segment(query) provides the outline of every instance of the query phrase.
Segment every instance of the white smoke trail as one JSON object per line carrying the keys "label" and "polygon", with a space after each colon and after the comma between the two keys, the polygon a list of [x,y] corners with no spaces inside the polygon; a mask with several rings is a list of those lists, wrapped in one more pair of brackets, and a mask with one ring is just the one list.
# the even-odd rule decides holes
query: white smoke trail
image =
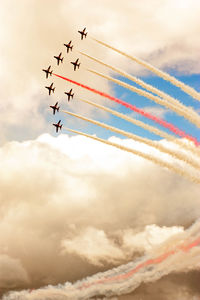
{"label": "white smoke trail", "polygon": [[119,80],[90,69],[86,69],[90,72],[104,78],[113,82],[125,88],[137,93],[138,94],[148,98],[158,104],[164,106],[178,114],[182,116],[186,119],[200,128],[200,117],[197,119],[190,116],[191,115],[187,113],[183,110],[173,104],[166,101],[150,93],[132,86],[124,82]]}
{"label": "white smoke trail", "polygon": [[[121,100],[111,96],[103,92],[97,90],[88,86],[75,81],[57,74],[52,74],[67,81],[77,85],[93,92],[109,99],[112,101],[119,103],[142,115],[143,115],[148,118],[153,120],[157,123],[158,123],[167,128],[174,133],[182,137],[184,137],[191,141],[196,145],[198,145],[197,139],[187,134],[174,126],[174,125],[164,121],[150,114],[146,113],[143,111],[132,105]],[[200,153],[198,148],[190,147],[190,145],[187,146],[189,150],[189,146],[192,152],[193,151],[199,154]]]}
{"label": "white smoke trail", "polygon": [[[200,117],[193,109],[188,107],[184,105],[178,100],[156,88],[149,84],[148,84],[134,76],[131,75],[117,68],[105,63],[104,62],[85,53],[81,52],[78,52],[85,56],[101,64],[102,65],[107,67],[116,72],[124,77],[129,79],[134,82],[146,89],[156,94],[165,100],[176,106],[179,110],[179,114],[182,115],[195,125],[199,127],[200,125]],[[164,101],[162,105],[166,106]]]}
{"label": "white smoke trail", "polygon": [[76,98],[79,100],[83,102],[87,103],[103,110],[112,114],[125,120],[129,122],[153,133],[171,142],[175,143],[183,148],[192,152],[197,155],[200,154],[200,153],[197,148],[198,147],[194,147],[190,144],[186,144],[183,140],[175,138],[174,136],[167,133],[163,131],[145,123],[141,121],[125,115],[121,113],[104,106],[91,101],[79,98]]}
{"label": "white smoke trail", "polygon": [[164,153],[166,153],[172,156],[173,157],[183,161],[198,169],[199,170],[200,170],[200,166],[197,162],[193,160],[189,157],[183,153],[180,153],[173,150],[167,148],[161,144],[157,142],[150,140],[146,138],[143,138],[133,134],[117,128],[95,120],[87,118],[83,116],[67,111],[62,111],[65,113],[75,117],[91,123],[102,127],[106,129],[125,136],[134,140],[138,142],[143,143],[156,149]]}
{"label": "white smoke trail", "polygon": [[163,167],[165,167],[184,177],[185,177],[195,183],[200,183],[200,178],[198,177],[196,177],[185,171],[169,163],[158,158],[152,156],[152,155],[141,152],[112,142],[96,137],[89,135],[85,133],[70,129],[66,128],[63,129],[82,135],[87,137],[115,147],[122,150],[132,153],[146,159],[151,161]]}
{"label": "white smoke trail", "polygon": [[134,56],[129,55],[122,51],[117,49],[116,48],[109,45],[108,44],[91,37],[89,37],[93,40],[97,42],[102,45],[106,46],[106,47],[111,49],[134,61],[148,69],[160,77],[170,82],[174,85],[178,87],[183,90],[183,91],[197,100],[200,101],[200,93],[198,92],[194,89],[178,80],[172,76],[162,71],[148,63]]}
{"label": "white smoke trail", "polygon": [[95,296],[113,296],[127,294],[133,291],[142,283],[153,282],[168,274],[173,273],[200,269],[199,261],[200,257],[200,238],[199,234],[200,230],[200,222],[199,220],[189,228],[183,232],[177,233],[158,246],[154,246],[146,255],[126,264],[101,273],[98,273],[90,277],[88,277],[74,283],[67,282],[64,284],[56,286],[49,286],[36,290],[31,291],[12,292],[4,296],[2,300],[60,300],[69,299],[85,300]]}

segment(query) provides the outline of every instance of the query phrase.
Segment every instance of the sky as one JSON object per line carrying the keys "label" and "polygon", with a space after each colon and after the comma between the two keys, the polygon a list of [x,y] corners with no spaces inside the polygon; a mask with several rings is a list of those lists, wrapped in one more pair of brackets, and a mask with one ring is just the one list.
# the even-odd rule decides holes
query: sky
{"label": "sky", "polygon": [[[0,104],[0,159],[0,296],[2,300],[29,299],[98,299],[168,300],[173,298],[178,300],[199,299],[200,291],[198,283],[199,273],[199,245],[193,247],[188,251],[179,250],[186,244],[192,245],[193,241],[198,239],[200,208],[199,197],[200,193],[199,150],[192,142],[176,137],[173,142],[124,120],[83,102],[79,98],[86,99],[107,107],[170,134],[169,130],[119,104],[53,76],[46,79],[43,69],[51,65],[55,73],[84,84],[134,105],[176,126],[200,141],[200,128],[171,110],[88,71],[91,69],[141,88],[130,80],[80,54],[81,51],[138,78],[177,99],[188,108],[192,108],[199,123],[200,105],[198,100],[128,58],[94,41],[95,38],[147,62],[200,92],[200,61],[199,22],[200,4],[198,0],[145,0],[139,1],[73,0],[2,0],[0,6]],[[107,276],[124,275],[127,270],[156,257],[172,249],[177,249],[172,255],[148,270],[148,266],[128,279],[118,280],[112,284],[99,284],[94,280]],[[65,114],[61,110],[66,110],[110,125],[136,135],[137,141],[131,138]],[[57,134],[52,124],[61,119],[64,127],[68,127],[106,140],[121,146],[121,150],[64,129]],[[49,106],[59,101],[60,111],[54,116]],[[70,62],[79,57],[81,65],[75,73]],[[54,56],[61,52],[64,56],[63,64],[57,66]],[[77,31],[87,27],[88,38],[81,40]],[[53,82],[56,88],[55,93],[49,96],[45,87]],[[67,53],[63,44],[71,41],[74,46],[72,52]],[[68,102],[64,91],[74,90],[74,99]],[[80,293],[79,287],[92,281],[96,282]],[[143,144],[140,138],[146,138]]]}

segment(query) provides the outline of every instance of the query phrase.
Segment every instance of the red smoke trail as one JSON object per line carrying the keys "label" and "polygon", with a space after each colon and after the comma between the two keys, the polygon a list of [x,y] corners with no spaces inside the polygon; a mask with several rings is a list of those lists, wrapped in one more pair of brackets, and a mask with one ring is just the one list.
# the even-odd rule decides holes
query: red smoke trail
{"label": "red smoke trail", "polygon": [[128,272],[127,273],[114,276],[100,279],[90,283],[83,284],[81,288],[86,288],[96,284],[100,284],[117,280],[121,280],[126,279],[133,275],[133,274],[137,272],[141,269],[149,265],[158,264],[162,262],[172,255],[176,254],[178,251],[182,251],[186,252],[193,248],[194,247],[200,245],[200,238],[197,238],[196,240],[189,244],[184,246],[185,245],[178,246],[173,250],[167,252],[154,259],[150,259],[142,263],[141,263],[133,269]]}
{"label": "red smoke trail", "polygon": [[183,131],[176,127],[172,124],[165,121],[140,109],[135,106],[121,100],[103,92],[97,90],[88,86],[77,82],[68,78],[53,73],[53,75],[54,75],[65,80],[84,88],[90,91],[100,95],[118,103],[142,115],[147,118],[152,120],[157,123],[170,130],[170,131],[183,138],[186,138],[194,142],[194,143],[197,147],[200,143],[197,140],[197,139],[187,134]]}

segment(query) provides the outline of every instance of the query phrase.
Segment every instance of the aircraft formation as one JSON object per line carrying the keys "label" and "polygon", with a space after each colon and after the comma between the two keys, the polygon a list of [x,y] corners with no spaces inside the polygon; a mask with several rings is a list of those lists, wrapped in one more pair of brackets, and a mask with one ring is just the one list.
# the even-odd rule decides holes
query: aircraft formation
{"label": "aircraft formation", "polygon": [[[56,59],[57,63],[58,67],[61,61],[62,64],[63,63],[64,57],[62,57],[62,53],[61,51],[57,57],[55,54],[54,58]],[[51,65],[46,69],[42,69],[42,71],[44,71],[48,80],[49,76],[52,76],[53,70],[51,70]],[[78,58],[73,62],[74,61],[70,62],[73,66],[75,72],[77,68],[79,69],[81,63],[79,62],[79,58]],[[58,102],[56,102],[55,105],[51,105],[48,107],[52,108],[53,112],[53,114],[54,116],[56,112],[59,112],[59,109]],[[69,51],[73,49],[72,40],[70,40],[67,44],[63,44],[66,48],[68,54],[69,52]],[[54,94],[55,88],[53,85],[55,83],[51,83],[50,86],[45,86],[46,90],[47,88],[50,96],[51,94],[52,91]],[[59,128],[61,131],[62,127],[61,120],[60,120],[56,123],[51,124],[56,127],[56,132],[58,132]],[[66,94],[68,98],[68,103],[72,97],[73,100],[74,93],[72,93],[72,89],[71,88],[69,92],[64,92],[64,94]],[[78,31],[78,34],[79,32],[81,36],[81,40],[83,40],[83,38],[87,36],[86,27],[81,31]]]}

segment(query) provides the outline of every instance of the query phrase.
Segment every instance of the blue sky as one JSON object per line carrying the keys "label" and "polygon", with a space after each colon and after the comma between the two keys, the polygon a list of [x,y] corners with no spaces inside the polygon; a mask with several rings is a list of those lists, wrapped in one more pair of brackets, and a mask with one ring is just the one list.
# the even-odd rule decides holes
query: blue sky
{"label": "blue sky", "polygon": [[[161,118],[171,123],[187,133],[194,136],[200,141],[200,129],[181,116],[178,115],[172,111],[167,109],[144,97],[130,91],[116,84],[112,84],[114,92],[113,94],[114,96],[134,105],[140,108],[144,109],[148,107],[157,108],[163,110],[163,115]],[[182,90],[168,82],[156,76],[149,76],[147,77],[139,77],[144,81],[152,85],[174,97],[187,106],[192,106],[196,112],[200,113],[200,103],[196,100],[182,91]],[[161,138],[143,129],[117,117],[110,115],[109,119],[103,120],[102,118],[98,118],[99,121],[102,121],[108,124],[127,131],[132,132],[140,136],[155,140],[160,140]],[[73,125],[73,128],[92,134],[96,133],[98,137],[107,138],[113,135],[118,135],[111,132],[93,125],[89,123],[90,124],[85,124],[85,122],[78,122],[77,127]],[[125,107],[120,105],[116,105],[116,110],[125,114],[130,115],[150,125],[155,126],[169,133],[172,133],[161,126],[150,120],[132,111]],[[198,91],[200,91],[200,74],[195,74],[182,76],[178,76],[172,72],[169,73],[174,76],[179,80],[189,85],[194,88]],[[136,84],[129,80],[125,78],[121,77],[116,77],[121,80],[127,83],[137,86]],[[71,119],[67,115],[68,120]],[[94,96],[94,102],[95,100],[95,94]],[[91,84],[92,87],[96,87],[94,86]],[[109,100],[107,100],[109,105]],[[69,107],[64,107],[67,109]]]}

